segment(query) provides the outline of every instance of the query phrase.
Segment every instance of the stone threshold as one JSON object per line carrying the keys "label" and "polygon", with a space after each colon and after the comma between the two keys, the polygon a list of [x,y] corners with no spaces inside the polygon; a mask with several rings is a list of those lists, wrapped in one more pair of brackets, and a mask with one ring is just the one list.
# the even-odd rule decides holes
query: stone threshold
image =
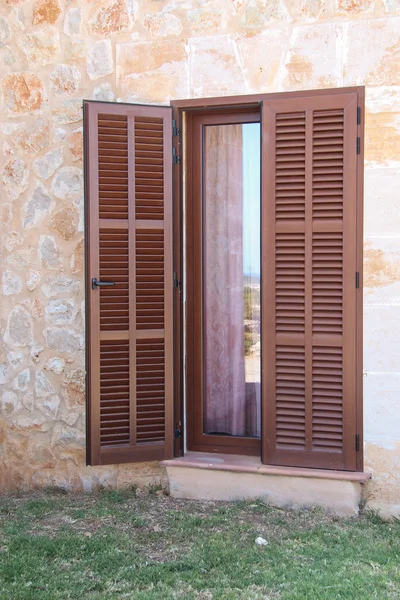
{"label": "stone threshold", "polygon": [[358,515],[362,497],[363,485],[370,477],[370,473],[360,473],[303,468],[282,467],[263,465],[257,457],[239,456],[235,455],[198,453],[188,452],[184,457],[160,462],[167,470],[171,497],[211,501],[226,501],[259,500],[269,505],[284,508],[308,510],[318,506],[328,514],[346,517]]}
{"label": "stone threshold", "polygon": [[361,483],[365,483],[371,478],[371,474],[367,472],[356,472],[293,467],[282,467],[262,464],[258,457],[240,455],[188,452],[182,457],[162,461],[160,464],[166,467],[181,467],[222,471],[248,473],[257,473],[262,475],[294,477],[346,481]]}

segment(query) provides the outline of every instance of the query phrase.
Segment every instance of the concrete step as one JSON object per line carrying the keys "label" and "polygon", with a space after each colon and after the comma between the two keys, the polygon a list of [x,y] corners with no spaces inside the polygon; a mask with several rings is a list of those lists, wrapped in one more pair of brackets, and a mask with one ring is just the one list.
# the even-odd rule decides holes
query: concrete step
{"label": "concrete step", "polygon": [[170,493],[172,497],[203,500],[237,501],[258,499],[272,506],[295,509],[309,509],[313,507],[321,507],[327,514],[345,517],[358,515],[362,496],[363,485],[370,477],[370,473],[357,473],[345,471],[336,471],[273,466],[263,465],[257,457],[217,454],[210,454],[189,452],[183,457],[161,462],[166,468],[169,480]]}

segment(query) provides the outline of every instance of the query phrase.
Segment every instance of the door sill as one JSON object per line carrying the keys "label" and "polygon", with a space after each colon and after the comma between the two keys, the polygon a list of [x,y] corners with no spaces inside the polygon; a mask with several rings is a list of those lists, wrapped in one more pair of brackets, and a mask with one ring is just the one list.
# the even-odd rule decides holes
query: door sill
{"label": "door sill", "polygon": [[363,485],[370,479],[370,473],[366,473],[290,467],[283,467],[263,465],[257,457],[250,456],[188,452],[184,457],[162,461],[161,465],[166,467],[169,483],[171,497],[201,500],[224,501],[260,500],[272,506],[295,509],[308,509],[318,506],[328,514],[345,517],[358,515],[362,497]]}
{"label": "door sill", "polygon": [[367,472],[357,472],[297,467],[291,467],[268,465],[261,463],[259,457],[247,455],[210,453],[189,451],[182,457],[162,461],[160,464],[167,467],[180,467],[226,471],[256,473],[268,475],[316,478],[350,481],[362,483],[366,483],[370,479],[371,474]]}

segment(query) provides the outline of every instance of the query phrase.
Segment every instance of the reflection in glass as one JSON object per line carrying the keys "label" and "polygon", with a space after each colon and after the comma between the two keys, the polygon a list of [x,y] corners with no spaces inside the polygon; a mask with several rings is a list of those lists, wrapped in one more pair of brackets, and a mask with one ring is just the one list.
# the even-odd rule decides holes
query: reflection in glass
{"label": "reflection in glass", "polygon": [[249,124],[204,126],[203,187],[203,315],[204,331],[204,432],[208,434],[251,437],[260,437],[261,375],[260,344],[260,123]]}

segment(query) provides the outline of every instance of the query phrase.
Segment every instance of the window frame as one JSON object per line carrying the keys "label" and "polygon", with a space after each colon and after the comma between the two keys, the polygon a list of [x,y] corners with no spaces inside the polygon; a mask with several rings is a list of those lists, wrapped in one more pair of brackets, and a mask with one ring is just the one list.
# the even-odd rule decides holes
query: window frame
{"label": "window frame", "polygon": [[186,235],[188,240],[186,258],[187,279],[186,284],[186,340],[189,347],[186,356],[187,382],[186,391],[186,424],[187,446],[189,451],[226,453],[261,456],[261,438],[233,437],[204,433],[204,339],[203,318],[204,314],[203,285],[203,230],[202,215],[204,210],[201,178],[204,174],[201,165],[203,161],[203,152],[202,127],[210,125],[248,123],[260,122],[261,116],[259,107],[248,110],[242,109],[223,111],[208,110],[195,112],[187,115],[185,137],[188,142],[185,160],[188,167],[185,186],[187,200],[186,207]]}

